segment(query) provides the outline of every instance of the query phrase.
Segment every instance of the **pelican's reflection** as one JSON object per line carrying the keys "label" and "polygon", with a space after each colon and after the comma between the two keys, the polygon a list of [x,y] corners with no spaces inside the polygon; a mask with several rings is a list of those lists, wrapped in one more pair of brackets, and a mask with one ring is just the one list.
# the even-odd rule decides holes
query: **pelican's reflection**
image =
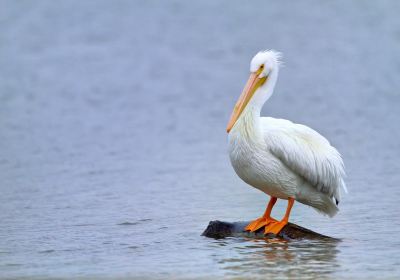
{"label": "pelican's reflection", "polygon": [[277,239],[244,239],[231,239],[230,256],[219,260],[219,262],[226,271],[231,275],[255,275],[277,277],[293,277],[297,279],[305,277],[315,277],[319,279],[327,277],[337,270],[339,266],[337,262],[336,257],[338,251],[337,247],[338,241],[316,240],[304,240],[288,241]]}

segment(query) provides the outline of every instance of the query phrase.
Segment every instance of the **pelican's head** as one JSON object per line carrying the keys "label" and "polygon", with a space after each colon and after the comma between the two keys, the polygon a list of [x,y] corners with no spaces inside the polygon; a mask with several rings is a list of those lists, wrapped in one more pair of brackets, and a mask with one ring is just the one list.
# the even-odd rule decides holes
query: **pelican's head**
{"label": "pelican's head", "polygon": [[263,51],[256,54],[251,61],[250,66],[250,76],[235,106],[227,127],[228,134],[241,115],[244,109],[251,103],[256,106],[261,107],[272,94],[273,88],[275,84],[278,72],[279,66],[280,53],[271,50],[267,51]]}

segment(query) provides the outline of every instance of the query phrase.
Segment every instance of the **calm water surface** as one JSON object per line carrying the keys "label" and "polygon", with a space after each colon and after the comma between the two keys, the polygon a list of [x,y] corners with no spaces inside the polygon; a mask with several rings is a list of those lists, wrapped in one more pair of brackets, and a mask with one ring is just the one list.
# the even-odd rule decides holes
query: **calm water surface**
{"label": "calm water surface", "polygon": [[[129,1],[0,1],[0,278],[130,277],[167,278],[227,277],[350,278],[371,278],[400,277],[400,205],[400,78],[400,1],[367,2],[361,1],[259,1],[243,6],[243,2]],[[294,206],[292,221],[322,233],[344,239],[338,243],[307,241],[252,240],[241,238],[214,240],[199,236],[210,220],[240,221],[257,217],[263,212],[267,197],[244,183],[235,175],[228,158],[225,125],[248,74],[249,60],[257,50],[274,47],[284,53],[285,66],[281,72],[275,94],[264,109],[265,115],[290,119],[313,127],[327,137],[342,153],[346,164],[349,193],[342,202],[340,213],[331,220],[300,204]],[[285,203],[280,202],[274,214],[278,217],[283,214]]]}

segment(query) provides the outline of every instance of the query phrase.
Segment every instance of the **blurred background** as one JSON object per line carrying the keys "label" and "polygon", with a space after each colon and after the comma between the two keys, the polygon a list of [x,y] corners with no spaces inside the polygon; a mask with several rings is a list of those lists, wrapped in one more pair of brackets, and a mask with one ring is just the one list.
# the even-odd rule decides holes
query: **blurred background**
{"label": "blurred background", "polygon": [[[400,174],[400,89],[400,1],[394,1],[219,1],[8,1],[0,0],[0,277],[86,277],[181,278],[216,277],[361,278],[400,277],[400,242],[396,237],[400,231]],[[291,220],[300,225],[344,240],[337,244],[306,241],[274,242],[233,238],[214,240],[199,236],[210,220],[241,221],[259,217],[269,197],[243,183],[233,171],[228,158],[226,123],[248,76],[250,58],[263,48],[282,51],[284,64],[273,96],[263,109],[263,114],[305,124],[319,131],[342,153],[346,166],[349,194],[343,198],[339,214],[332,219],[322,216],[304,205],[295,204]],[[285,203],[281,202],[274,213],[278,217],[284,213]]]}

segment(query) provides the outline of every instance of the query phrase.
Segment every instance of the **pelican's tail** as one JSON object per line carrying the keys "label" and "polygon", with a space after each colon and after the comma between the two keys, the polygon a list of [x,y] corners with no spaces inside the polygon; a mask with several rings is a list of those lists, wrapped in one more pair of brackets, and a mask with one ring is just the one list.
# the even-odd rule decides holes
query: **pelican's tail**
{"label": "pelican's tail", "polygon": [[331,217],[335,216],[339,210],[333,198],[326,194],[322,193],[318,191],[314,188],[309,186],[304,186],[301,192],[296,195],[296,200],[304,204],[311,206],[319,212],[328,216]]}

